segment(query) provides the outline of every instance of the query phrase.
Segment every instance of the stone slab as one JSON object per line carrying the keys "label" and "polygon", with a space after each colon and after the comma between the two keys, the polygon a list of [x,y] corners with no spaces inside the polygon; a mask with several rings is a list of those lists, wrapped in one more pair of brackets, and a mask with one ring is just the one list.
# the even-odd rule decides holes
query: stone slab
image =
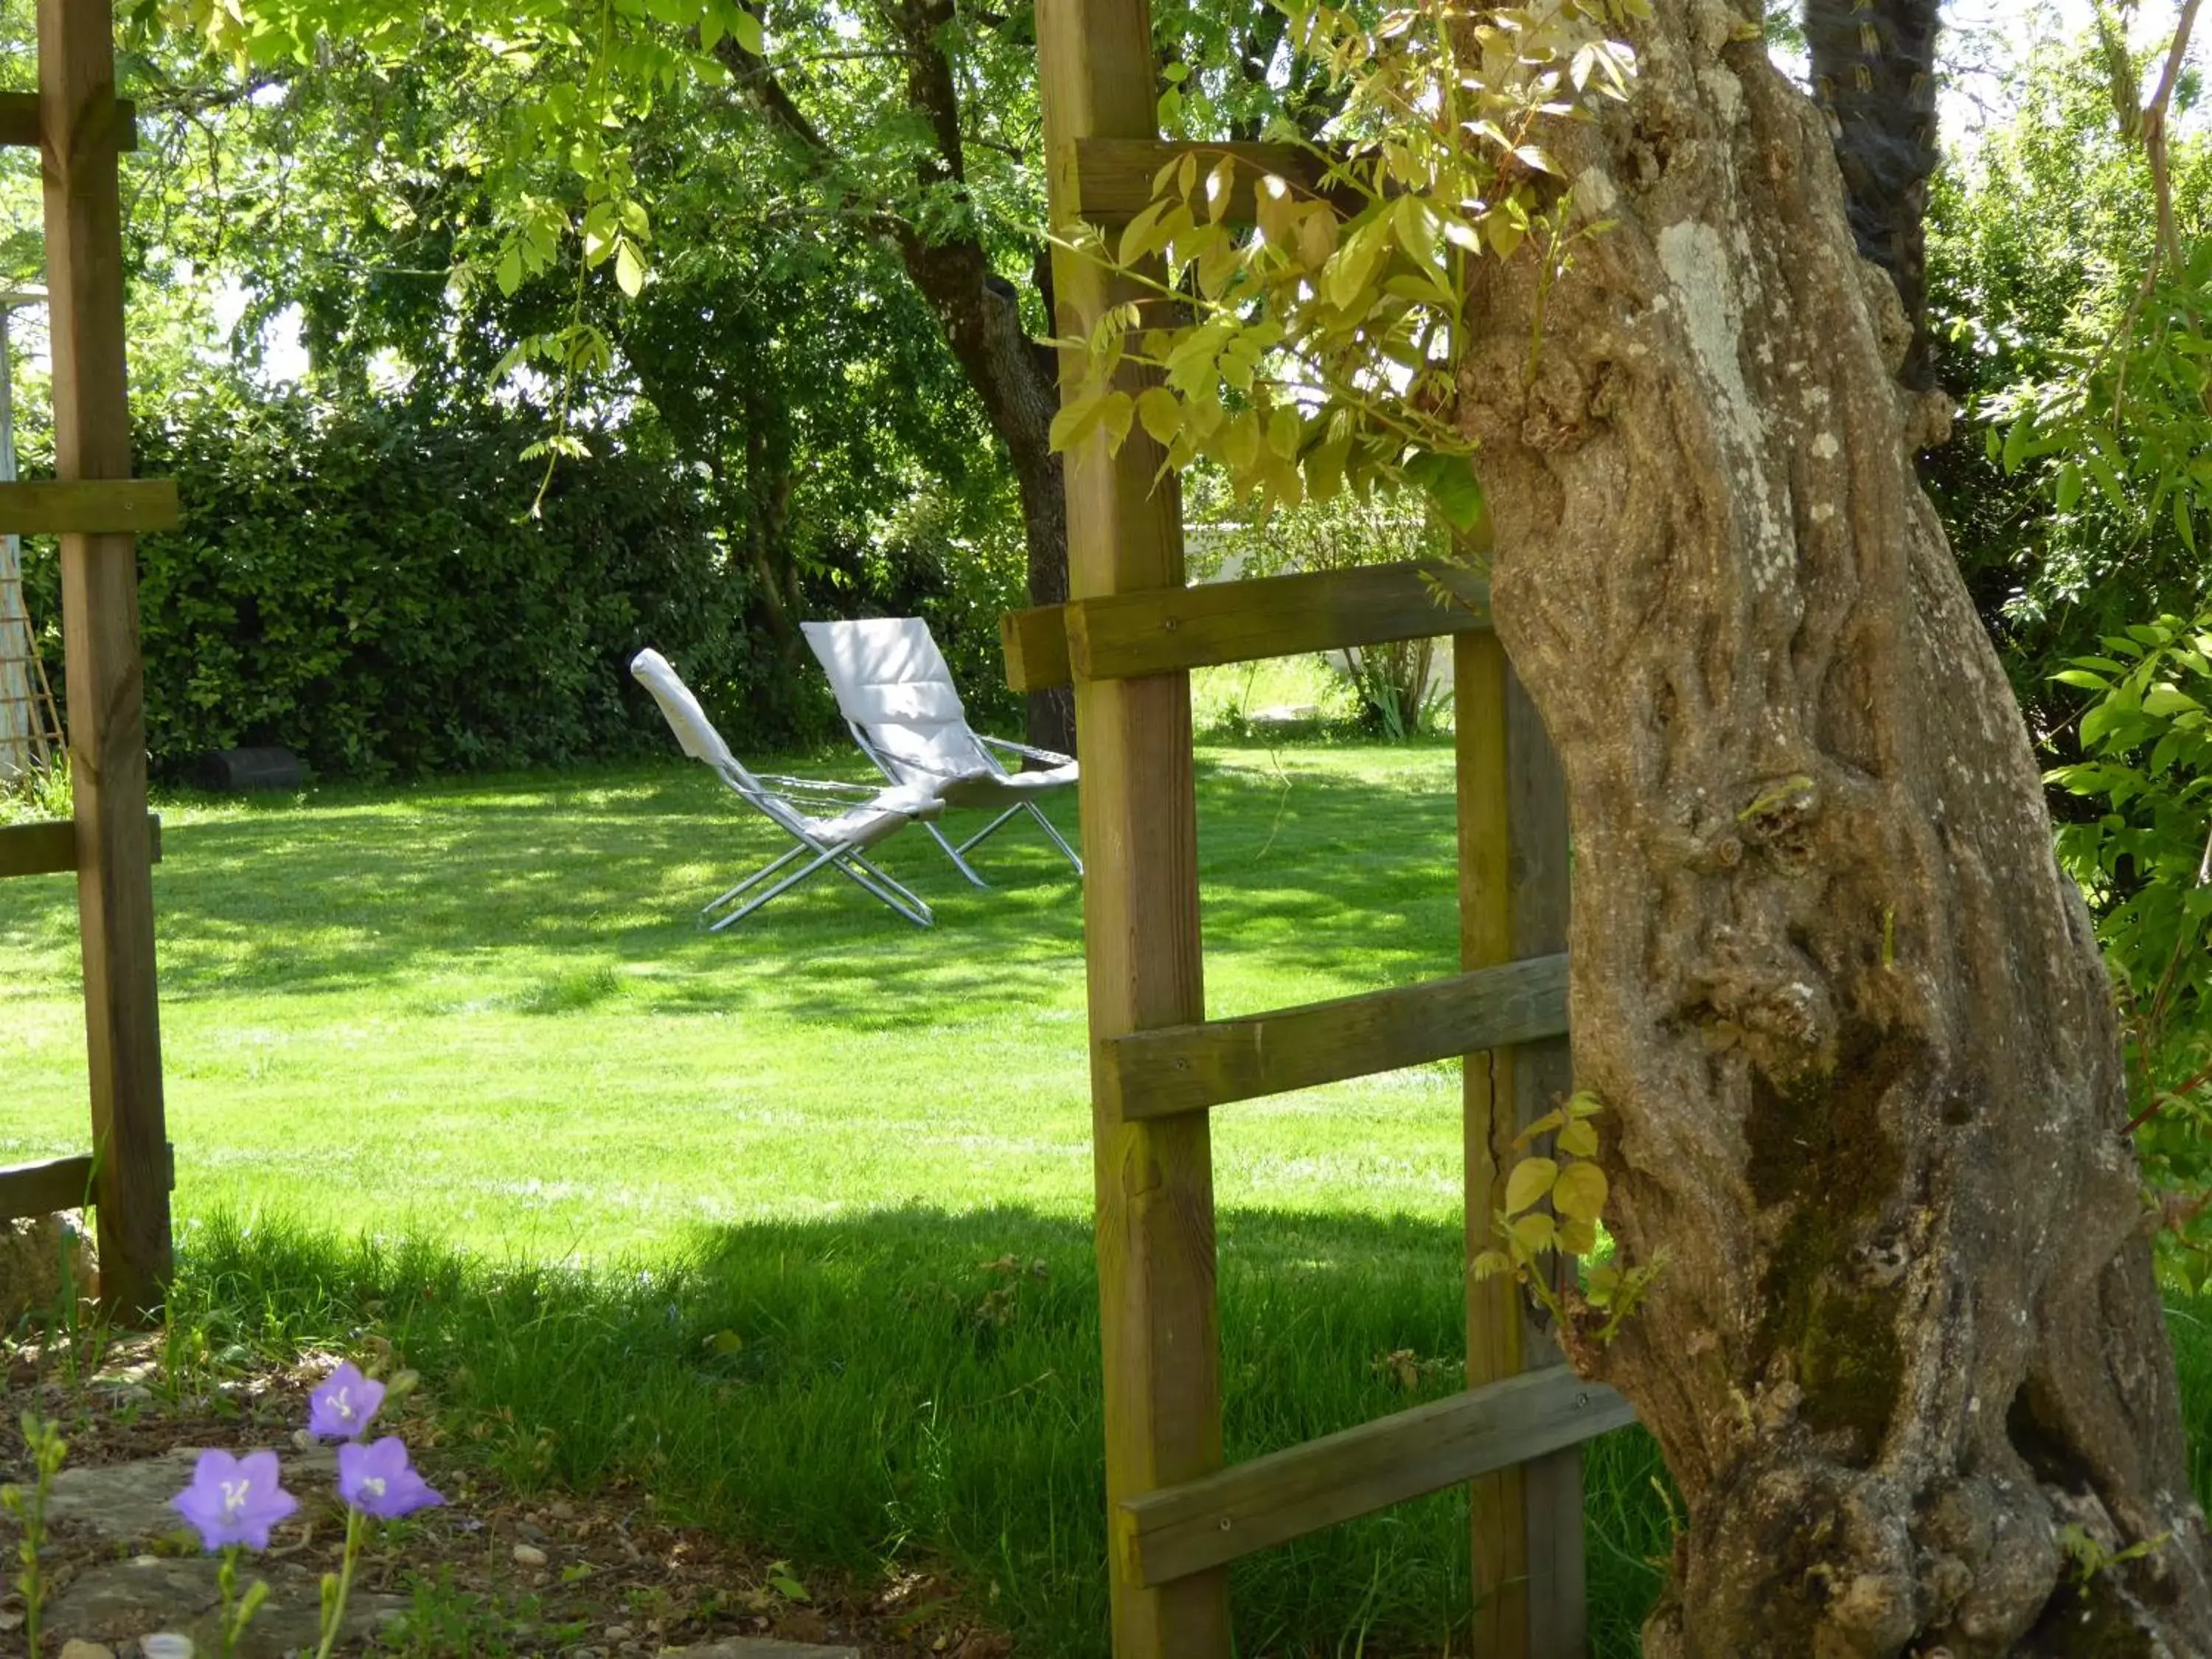
{"label": "stone slab", "polygon": [[[190,1483],[200,1449],[187,1448],[129,1463],[64,1468],[55,1478],[46,1511],[48,1521],[86,1528],[104,1540],[125,1545],[189,1530],[169,1501]],[[334,1449],[320,1445],[313,1449],[278,1448],[285,1488],[305,1499],[317,1488],[334,1488],[336,1461]]]}
{"label": "stone slab", "polygon": [[[173,1631],[191,1637],[200,1652],[217,1651],[218,1562],[206,1556],[162,1558],[143,1556],[92,1568],[76,1576],[53,1602],[47,1613],[49,1626],[62,1636],[112,1644],[159,1631]],[[242,1587],[260,1577],[271,1589],[235,1650],[238,1659],[274,1659],[316,1646],[319,1620],[319,1575],[289,1563],[256,1564],[249,1560],[240,1575]],[[409,1598],[356,1590],[349,1600],[344,1626],[346,1640],[361,1641],[409,1609]]]}

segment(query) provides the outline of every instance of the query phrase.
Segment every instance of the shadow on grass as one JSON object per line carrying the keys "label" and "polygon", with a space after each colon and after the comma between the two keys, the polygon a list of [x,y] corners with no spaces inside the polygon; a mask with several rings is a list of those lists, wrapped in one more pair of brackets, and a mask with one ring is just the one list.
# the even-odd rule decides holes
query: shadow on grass
{"label": "shadow on grass", "polygon": [[[1079,1659],[1106,1651],[1097,1323],[1088,1227],[1012,1208],[957,1214],[913,1208],[714,1232],[680,1265],[596,1274],[473,1264],[434,1245],[334,1243],[289,1225],[209,1224],[187,1235],[175,1314],[221,1341],[343,1346],[374,1329],[425,1373],[436,1403],[464,1420],[456,1439],[519,1486],[641,1480],[666,1517],[749,1539],[796,1561],[870,1573],[897,1559],[946,1564],[1029,1654]],[[1221,1295],[1226,1443],[1234,1459],[1295,1443],[1458,1389],[1462,1346],[1456,1228],[1432,1223],[1249,1211],[1223,1217]],[[1240,1652],[1387,1656],[1460,1650],[1471,1608],[1465,1495],[1450,1491],[1260,1555],[1235,1571]],[[1650,1443],[1633,1430],[1592,1446],[1589,1505],[1595,1653],[1627,1656],[1668,1540]]]}
{"label": "shadow on grass", "polygon": [[[880,860],[937,908],[939,926],[922,933],[827,872],[720,936],[700,933],[696,906],[790,844],[702,767],[673,762],[368,790],[336,787],[197,815],[173,811],[155,880],[164,994],[179,999],[243,992],[373,993],[424,975],[538,974],[545,988],[510,993],[503,1005],[557,1008],[576,995],[573,975],[631,968],[650,974],[653,1006],[671,1012],[771,1010],[860,1030],[1000,1018],[1080,982],[1080,884],[1034,825],[1009,825],[976,858],[994,890],[978,892],[918,830],[886,842]],[[1449,970],[1456,945],[1449,760],[1378,750],[1288,757],[1279,776],[1261,756],[1200,764],[1200,846],[1206,930],[1218,947],[1274,953],[1318,979],[1348,969],[1380,986]],[[62,884],[16,885],[0,925],[74,969],[71,895]],[[1051,808],[1064,833],[1074,836],[1075,803],[1063,799]]]}

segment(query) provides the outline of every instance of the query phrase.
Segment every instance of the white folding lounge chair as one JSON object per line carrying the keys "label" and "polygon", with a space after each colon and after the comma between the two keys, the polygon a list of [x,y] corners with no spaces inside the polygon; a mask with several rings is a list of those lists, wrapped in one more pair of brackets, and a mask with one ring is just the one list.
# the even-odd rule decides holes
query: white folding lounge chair
{"label": "white folding lounge chair", "polygon": [[[917,926],[928,927],[934,918],[927,903],[866,857],[865,853],[910,823],[935,817],[943,806],[928,791],[898,786],[875,792],[867,787],[753,774],[738,763],[707,717],[696,697],[661,654],[650,648],[639,652],[630,665],[632,675],[652,694],[685,753],[708,764],[735,792],[800,843],[702,908],[701,919],[714,932],[726,928],[825,866],[836,869]],[[801,809],[790,797],[810,794],[846,808],[833,817],[814,817]],[[802,858],[808,860],[761,892],[758,885]],[[734,905],[728,914],[709,922],[715,911]]]}
{"label": "white folding lounge chair", "polygon": [[[978,734],[972,729],[945,659],[922,618],[884,618],[802,623],[803,633],[826,672],[838,705],[860,747],[893,784],[926,790],[951,807],[971,807],[995,812],[990,823],[956,848],[933,823],[925,825],[962,873],[978,887],[988,885],[963,855],[1020,813],[1029,813],[1081,874],[1081,859],[1036,805],[1036,797],[1076,785],[1079,764],[1070,757]],[[1045,769],[1012,772],[999,760],[1000,752],[1041,761]]]}

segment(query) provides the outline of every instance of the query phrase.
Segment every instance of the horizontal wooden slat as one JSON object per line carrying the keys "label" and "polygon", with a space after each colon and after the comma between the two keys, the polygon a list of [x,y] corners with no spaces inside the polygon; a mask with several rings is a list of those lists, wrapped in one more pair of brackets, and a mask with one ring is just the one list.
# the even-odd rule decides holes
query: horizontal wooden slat
{"label": "horizontal wooden slat", "polygon": [[1567,1026],[1567,957],[1557,955],[1480,969],[1442,980],[1245,1018],[1152,1030],[1108,1039],[1097,1044],[1097,1077],[1127,1118],[1155,1118],[1564,1035]]}
{"label": "horizontal wooden slat", "polygon": [[1009,688],[1019,693],[1068,686],[1072,679],[1063,606],[1050,606],[1003,613],[1000,624]]}
{"label": "horizontal wooden slat", "polygon": [[1151,1587],[1202,1571],[1322,1528],[1571,1446],[1636,1420],[1629,1402],[1609,1387],[1581,1380],[1562,1366],[1528,1372],[1122,1503],[1115,1517],[1117,1541],[1132,1577]]}
{"label": "horizontal wooden slat", "polygon": [[[77,868],[76,829],[72,821],[58,820],[0,827],[0,878],[74,872]],[[148,827],[153,861],[161,860],[161,827],[158,815],[148,815]]]}
{"label": "horizontal wooden slat", "polygon": [[84,1206],[88,1199],[94,1174],[94,1158],[86,1155],[0,1169],[0,1221],[44,1216],[60,1211]]}
{"label": "horizontal wooden slat", "polygon": [[[0,93],[0,144],[38,149],[42,143],[39,96],[34,93]],[[137,148],[135,105],[129,100],[117,100],[113,106],[119,128],[119,149],[131,152]]]}
{"label": "horizontal wooden slat", "polygon": [[106,479],[0,483],[0,532],[21,535],[129,533],[150,532],[175,527],[180,515],[177,485],[173,479]]}
{"label": "horizontal wooden slat", "polygon": [[[1408,562],[1116,595],[1005,615],[1000,624],[1010,685],[1021,692],[1051,689],[1076,678],[1115,679],[1483,629],[1490,627],[1487,582],[1462,565]],[[1063,637],[1057,647],[1052,639],[1055,621]]]}
{"label": "horizontal wooden slat", "polygon": [[[1076,678],[1119,679],[1237,662],[1297,655],[1488,628],[1488,583],[1463,565],[1407,562],[1125,594],[1080,601],[1064,607],[1071,667]],[[1440,602],[1440,589],[1454,601]]]}
{"label": "horizontal wooden slat", "polygon": [[[1179,143],[1164,141],[1091,137],[1075,142],[1075,200],[1080,217],[1098,224],[1121,224],[1133,218],[1153,201],[1153,181],[1161,169],[1187,153],[1195,155],[1201,179],[1227,155],[1237,161],[1225,218],[1236,223],[1250,223],[1255,217],[1255,194],[1260,177],[1281,177],[1303,194],[1322,193],[1327,165],[1310,151],[1294,145],[1241,143]],[[1356,212],[1359,198],[1348,192],[1344,205]]]}

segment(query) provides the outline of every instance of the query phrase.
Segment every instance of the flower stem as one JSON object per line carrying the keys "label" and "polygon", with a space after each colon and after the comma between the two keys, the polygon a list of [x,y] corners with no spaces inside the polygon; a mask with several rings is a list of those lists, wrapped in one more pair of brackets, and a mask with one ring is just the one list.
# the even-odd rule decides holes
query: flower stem
{"label": "flower stem", "polygon": [[337,1641],[352,1582],[362,1536],[364,1531],[363,1516],[359,1510],[349,1510],[343,1551],[334,1595],[325,1594],[324,1601],[322,1632],[315,1659],[329,1659]]}
{"label": "flower stem", "polygon": [[234,1650],[236,1632],[233,1612],[235,1601],[237,1566],[240,1553],[240,1546],[232,1544],[223,1550],[218,1573],[220,1601],[218,1617],[218,1645],[221,1659],[230,1659]]}

